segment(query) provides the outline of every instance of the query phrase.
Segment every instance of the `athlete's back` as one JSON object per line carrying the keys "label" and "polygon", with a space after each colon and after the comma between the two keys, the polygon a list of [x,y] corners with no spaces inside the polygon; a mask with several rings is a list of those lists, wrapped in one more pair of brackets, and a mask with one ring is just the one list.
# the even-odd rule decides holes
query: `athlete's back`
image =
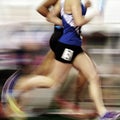
{"label": "athlete's back", "polygon": [[[75,25],[73,17],[72,12],[69,6],[70,6],[70,2],[69,4],[68,0],[61,0],[61,15],[64,28],[64,33],[60,40],[60,42],[71,45],[80,46],[81,46],[81,40],[80,35],[79,37],[81,31],[80,28],[81,28],[79,25],[79,27]],[[85,15],[86,14],[86,10],[85,6],[81,3],[82,13],[82,15]]]}

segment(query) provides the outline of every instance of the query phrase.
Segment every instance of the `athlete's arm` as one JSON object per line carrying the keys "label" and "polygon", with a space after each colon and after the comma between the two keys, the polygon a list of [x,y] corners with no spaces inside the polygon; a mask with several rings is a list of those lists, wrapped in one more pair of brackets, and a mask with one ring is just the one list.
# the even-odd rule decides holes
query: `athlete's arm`
{"label": "athlete's arm", "polygon": [[37,8],[37,12],[41,14],[42,16],[46,17],[49,12],[50,7],[55,5],[58,0],[47,0]]}
{"label": "athlete's arm", "polygon": [[94,13],[90,16],[88,18],[84,18],[86,17],[82,15],[82,9],[80,5],[80,0],[75,0],[77,1],[71,0],[71,5],[70,3],[71,10],[74,20],[75,25],[77,26],[81,26],[89,22],[95,15],[95,13]]}
{"label": "athlete's arm", "polygon": [[60,0],[58,0],[58,1],[55,5],[53,9],[48,13],[47,18],[48,21],[60,26],[62,26],[62,20],[58,17],[57,17],[60,12],[61,8],[60,4]]}

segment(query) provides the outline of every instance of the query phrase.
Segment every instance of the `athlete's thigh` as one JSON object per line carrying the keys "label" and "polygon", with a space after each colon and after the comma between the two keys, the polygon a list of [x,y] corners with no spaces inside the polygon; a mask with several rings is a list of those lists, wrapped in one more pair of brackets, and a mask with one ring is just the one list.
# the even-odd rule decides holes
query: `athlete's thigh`
{"label": "athlete's thigh", "polygon": [[60,81],[60,83],[63,82],[68,74],[68,71],[69,73],[71,66],[72,68],[72,65],[67,63],[63,63],[57,60],[55,60],[54,63],[53,68],[49,75],[48,76],[52,78],[54,80],[59,83]]}
{"label": "athlete's thigh", "polygon": [[79,54],[75,59],[73,63],[73,64],[77,69],[83,73],[83,74],[87,79],[91,77],[92,76],[96,75],[97,73],[97,71],[94,63],[92,59],[84,52],[84,53]]}

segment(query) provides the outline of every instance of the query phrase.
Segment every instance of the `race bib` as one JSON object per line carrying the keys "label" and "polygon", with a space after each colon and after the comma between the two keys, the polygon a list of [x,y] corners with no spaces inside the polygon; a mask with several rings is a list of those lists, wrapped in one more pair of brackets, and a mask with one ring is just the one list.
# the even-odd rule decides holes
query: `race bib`
{"label": "race bib", "polygon": [[70,49],[66,48],[65,49],[63,53],[61,58],[68,61],[71,61],[73,54],[74,51]]}

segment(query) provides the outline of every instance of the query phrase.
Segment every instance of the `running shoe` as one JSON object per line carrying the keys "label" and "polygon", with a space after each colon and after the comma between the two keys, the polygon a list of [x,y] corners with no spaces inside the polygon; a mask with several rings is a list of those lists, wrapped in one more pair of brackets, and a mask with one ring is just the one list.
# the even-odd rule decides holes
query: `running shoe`
{"label": "running shoe", "polygon": [[107,112],[104,116],[99,119],[101,120],[120,120],[120,112],[116,112],[110,111],[112,112]]}
{"label": "running shoe", "polygon": [[98,116],[98,115],[95,110],[89,109],[90,110],[82,108],[78,105],[77,105],[74,103],[68,101],[63,98],[62,98],[58,96],[55,98],[55,100],[59,106],[61,110],[61,112],[60,113],[65,115],[68,116],[79,119],[85,118],[83,119],[88,118],[94,118]]}
{"label": "running shoe", "polygon": [[64,108],[71,109],[77,110],[81,108],[77,105],[73,103],[68,101],[61,97],[56,97],[55,100],[59,106],[61,108],[66,109]]}

